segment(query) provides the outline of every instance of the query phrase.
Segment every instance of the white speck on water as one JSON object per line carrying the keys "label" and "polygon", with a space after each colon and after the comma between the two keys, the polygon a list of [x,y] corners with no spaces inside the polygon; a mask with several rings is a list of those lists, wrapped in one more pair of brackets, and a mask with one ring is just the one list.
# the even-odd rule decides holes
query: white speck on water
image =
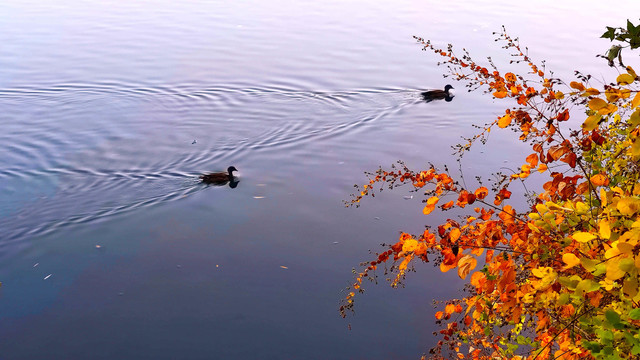
{"label": "white speck on water", "polygon": [[39,264],[40,263],[35,263],[33,266],[34,268],[38,266]]}
{"label": "white speck on water", "polygon": [[376,217],[378,216],[374,217],[375,220],[380,220],[380,217]]}
{"label": "white speck on water", "polygon": [[334,241],[333,244],[339,244],[339,242],[338,241]]}
{"label": "white speck on water", "polygon": [[408,196],[403,196],[404,199],[407,200],[413,199],[413,195],[406,195]]}
{"label": "white speck on water", "polygon": [[50,274],[46,276],[42,279],[45,280],[46,280],[52,276],[52,274]]}

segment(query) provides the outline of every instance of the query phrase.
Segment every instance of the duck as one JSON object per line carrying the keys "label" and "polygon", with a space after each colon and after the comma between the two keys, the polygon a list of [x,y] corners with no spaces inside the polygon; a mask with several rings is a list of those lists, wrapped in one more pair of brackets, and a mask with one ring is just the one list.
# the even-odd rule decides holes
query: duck
{"label": "duck", "polygon": [[440,100],[451,101],[455,95],[451,90],[454,90],[453,86],[449,84],[445,86],[444,90],[436,89],[438,90],[431,90],[420,93],[422,97],[425,102],[428,102],[436,100]]}
{"label": "duck", "polygon": [[239,171],[233,166],[229,166],[226,173],[224,172],[217,172],[201,175],[200,178],[204,184],[224,185],[228,182],[234,182],[233,171]]}

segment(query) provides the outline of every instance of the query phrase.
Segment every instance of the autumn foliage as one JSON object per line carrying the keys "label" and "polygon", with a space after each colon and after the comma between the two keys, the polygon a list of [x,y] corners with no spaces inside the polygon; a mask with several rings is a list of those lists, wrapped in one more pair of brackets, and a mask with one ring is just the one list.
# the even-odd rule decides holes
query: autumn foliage
{"label": "autumn foliage", "polygon": [[[640,108],[639,77],[631,67],[617,67],[619,74],[610,84],[594,83],[591,77],[576,72],[576,78],[569,82],[552,77],[543,66],[535,64],[518,42],[503,30],[497,37],[514,58],[515,67],[524,67],[523,75],[500,71],[491,61],[485,66],[473,60],[467,51],[459,58],[450,46],[443,50],[420,38],[416,38],[424,49],[442,57],[454,79],[465,83],[470,90],[480,89],[506,103],[506,110],[481,129],[477,135],[456,147],[461,156],[478,140],[484,141],[489,132],[506,130],[531,146],[516,172],[497,179],[492,187],[463,188],[447,171],[442,172],[433,167],[423,170],[411,170],[404,163],[370,173],[368,183],[360,187],[348,205],[358,205],[361,200],[388,186],[392,188],[406,184],[425,193],[423,214],[457,208],[467,211],[466,215],[428,228],[421,234],[404,233],[360,270],[340,310],[344,317],[353,307],[356,294],[379,266],[384,266],[391,272],[391,286],[397,286],[415,261],[435,261],[442,272],[453,271],[468,282],[466,297],[447,301],[435,316],[442,327],[439,341],[428,357],[438,359],[640,359]],[[525,211],[517,211],[508,203],[512,193],[509,189],[515,181],[525,181],[535,173],[548,178]],[[568,129],[568,123],[582,124],[579,129]]]}

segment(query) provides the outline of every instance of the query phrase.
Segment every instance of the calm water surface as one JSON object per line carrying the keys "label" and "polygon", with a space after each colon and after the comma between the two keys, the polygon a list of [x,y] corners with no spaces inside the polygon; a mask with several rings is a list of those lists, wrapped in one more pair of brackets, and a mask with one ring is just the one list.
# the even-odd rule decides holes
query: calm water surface
{"label": "calm water surface", "polygon": [[[474,131],[470,125],[492,120],[500,106],[478,93],[459,92],[452,102],[421,103],[419,91],[446,85],[434,57],[421,51],[410,36],[418,35],[467,48],[479,58],[501,52],[491,33],[504,25],[561,76],[580,68],[597,76],[607,69],[593,56],[609,44],[597,39],[606,25],[622,26],[628,14],[639,14],[640,4],[628,1],[623,12],[602,2],[537,2],[475,1],[471,2],[399,1],[133,1],[41,1],[7,0],[0,3],[0,277],[0,359],[369,359],[416,358],[434,344],[432,300],[456,296],[460,283],[453,274],[442,274],[426,265],[407,280],[407,289],[393,290],[384,285],[369,285],[353,316],[343,321],[337,311],[343,288],[352,281],[351,269],[402,230],[419,232],[425,223],[418,197],[406,200],[406,191],[386,192],[356,209],[345,209],[342,203],[367,171],[403,158],[411,166],[452,163],[450,146]],[[506,148],[514,141],[503,134],[462,162],[466,174],[488,176],[491,168],[520,165],[520,155]],[[241,171],[237,188],[199,185],[198,173],[223,170],[233,164]]]}

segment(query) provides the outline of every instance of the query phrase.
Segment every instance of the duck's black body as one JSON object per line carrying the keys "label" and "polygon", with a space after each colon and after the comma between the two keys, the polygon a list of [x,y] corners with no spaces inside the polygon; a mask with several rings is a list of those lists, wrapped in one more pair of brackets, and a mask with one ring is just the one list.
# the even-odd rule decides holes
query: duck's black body
{"label": "duck's black body", "polygon": [[428,102],[436,100],[440,100],[451,101],[455,95],[450,91],[454,88],[450,85],[446,85],[444,90],[431,90],[420,93],[422,97],[425,102]]}
{"label": "duck's black body", "polygon": [[234,177],[232,173],[234,171],[238,171],[234,166],[230,166],[227,170],[227,172],[220,172],[201,175],[200,178],[202,182],[207,184],[222,185],[226,184],[228,182],[234,182]]}

